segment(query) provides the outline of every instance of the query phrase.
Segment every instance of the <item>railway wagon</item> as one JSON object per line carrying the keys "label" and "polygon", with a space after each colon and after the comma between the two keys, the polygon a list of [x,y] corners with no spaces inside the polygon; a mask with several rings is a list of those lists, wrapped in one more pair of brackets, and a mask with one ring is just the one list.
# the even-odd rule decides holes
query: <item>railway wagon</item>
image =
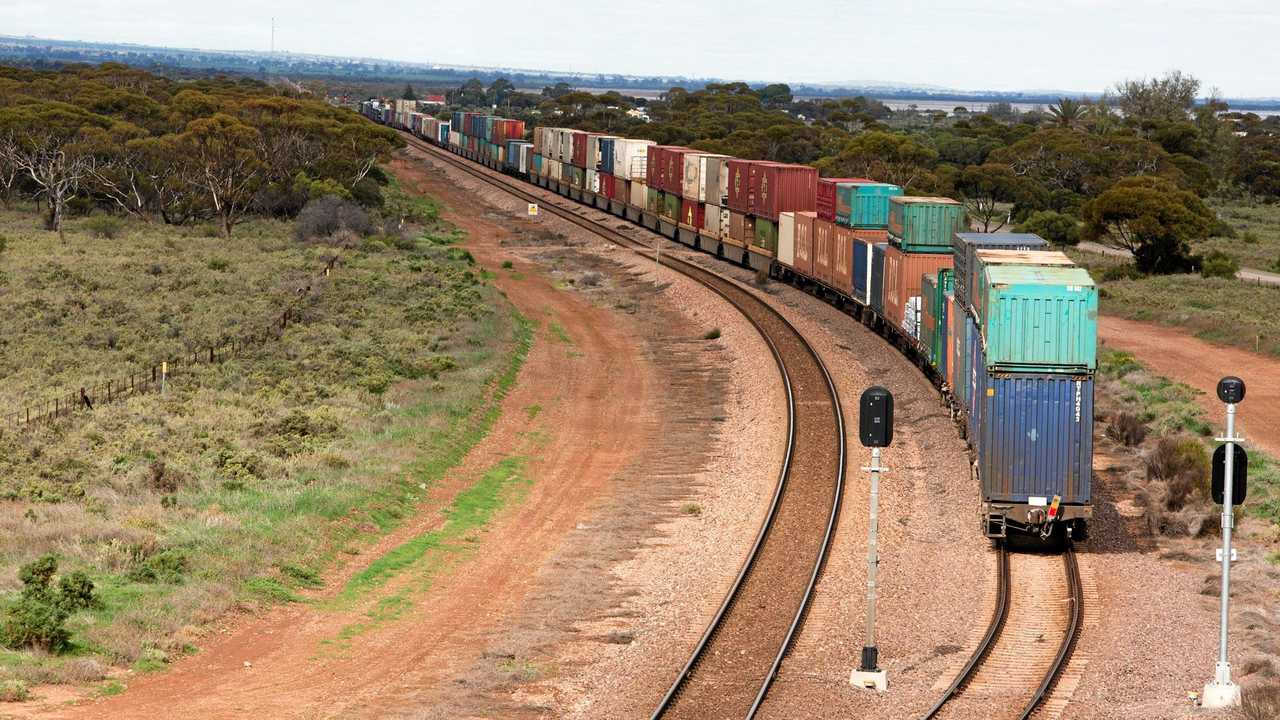
{"label": "railway wagon", "polygon": [[[899,187],[865,178],[821,179],[811,168],[722,156],[685,148],[564,128],[534,127],[531,143],[492,145],[482,135],[510,137],[516,127],[503,119],[472,113],[454,113],[445,131],[413,131],[425,140],[641,225],[731,262],[761,270],[823,297],[886,337],[916,362],[941,391],[969,445],[982,498],[979,521],[988,537],[1085,537],[1092,512],[1093,376],[1096,369],[1096,289],[1086,273],[1034,234],[971,233],[961,204],[948,198],[906,196]],[[396,116],[375,100],[360,109],[373,120],[395,126]],[[1048,307],[1069,309],[1055,315]]]}

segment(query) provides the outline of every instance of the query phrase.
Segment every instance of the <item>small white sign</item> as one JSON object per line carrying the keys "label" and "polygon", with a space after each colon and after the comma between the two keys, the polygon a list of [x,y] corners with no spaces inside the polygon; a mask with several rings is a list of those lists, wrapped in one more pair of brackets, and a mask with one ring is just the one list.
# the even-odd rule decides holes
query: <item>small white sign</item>
{"label": "small white sign", "polygon": [[1046,497],[1037,497],[1033,496],[1028,498],[1028,504],[1032,506],[1037,506],[1042,507],[1047,505],[1048,501]]}
{"label": "small white sign", "polygon": [[537,216],[539,211],[538,205],[534,203],[529,203],[528,206],[527,212],[529,216]]}

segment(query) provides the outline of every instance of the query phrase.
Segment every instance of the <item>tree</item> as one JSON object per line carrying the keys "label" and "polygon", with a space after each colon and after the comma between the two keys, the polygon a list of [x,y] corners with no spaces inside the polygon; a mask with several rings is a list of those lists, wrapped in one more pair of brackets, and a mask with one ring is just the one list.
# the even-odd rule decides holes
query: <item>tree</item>
{"label": "tree", "polygon": [[411,84],[407,83],[401,95],[401,99],[415,101],[418,99],[414,90]]}
{"label": "tree", "polygon": [[1006,166],[995,164],[987,164],[980,166],[970,165],[961,172],[956,183],[956,189],[966,207],[970,218],[980,223],[983,232],[997,232],[1010,221],[1010,212],[1001,206],[1018,201],[1024,181],[1018,177]]}
{"label": "tree", "polygon": [[1158,78],[1122,81],[1115,86],[1118,105],[1128,119],[1140,122],[1154,119],[1172,121],[1185,120],[1192,109],[1201,84],[1197,78],[1175,70]]}
{"label": "tree", "polygon": [[777,83],[768,85],[763,88],[759,91],[760,100],[764,106],[774,108],[788,106],[793,100],[791,88],[786,84]]}
{"label": "tree", "polygon": [[258,131],[231,115],[219,113],[209,118],[192,120],[178,139],[178,147],[182,153],[188,181],[201,190],[209,204],[220,220],[223,237],[230,238],[233,229],[251,207],[254,196],[263,178],[264,166],[256,151],[260,135]]}
{"label": "tree", "polygon": [[1123,179],[1084,206],[1087,238],[1097,240],[1108,239],[1133,253],[1138,271],[1146,273],[1166,274],[1187,271],[1191,266],[1190,243],[1208,236],[1214,225],[1214,215],[1195,194],[1178,188],[1168,180],[1156,177],[1129,177]]}
{"label": "tree", "polygon": [[0,109],[0,132],[11,133],[17,142],[13,155],[17,168],[37,187],[37,196],[43,198],[47,211],[45,222],[46,229],[57,232],[64,241],[63,223],[67,202],[72,198],[92,171],[93,159],[79,142],[83,129],[93,125],[103,126],[108,121],[76,107],[59,102],[44,102]]}
{"label": "tree", "polygon": [[838,155],[822,159],[816,165],[826,175],[840,177],[867,177],[907,187],[923,177],[937,161],[938,153],[910,136],[879,131],[863,132],[847,143]]}
{"label": "tree", "polygon": [[1231,161],[1229,177],[1253,196],[1269,200],[1280,200],[1280,135],[1265,134],[1250,134],[1238,142]]}
{"label": "tree", "polygon": [[10,131],[0,131],[0,207],[8,209],[20,177],[20,170],[17,160],[18,143],[11,129]]}
{"label": "tree", "polygon": [[510,81],[505,78],[496,78],[490,85],[486,94],[486,98],[489,104],[497,106],[505,104],[515,92],[515,87]]}
{"label": "tree", "polygon": [[1022,223],[1017,228],[1018,232],[1035,234],[1057,245],[1077,245],[1080,240],[1079,222],[1072,216],[1051,210],[1035,211]]}
{"label": "tree", "polygon": [[114,202],[120,209],[145,221],[155,199],[143,153],[139,151],[135,141],[148,137],[145,130],[126,122],[112,124],[111,129],[92,128],[85,130],[83,142],[87,152],[92,154],[94,160],[90,172],[90,179],[93,190]]}
{"label": "tree", "polygon": [[1068,97],[1062,97],[1056,104],[1049,107],[1049,112],[1056,124],[1066,128],[1072,128],[1079,124],[1085,114],[1085,107],[1079,100]]}

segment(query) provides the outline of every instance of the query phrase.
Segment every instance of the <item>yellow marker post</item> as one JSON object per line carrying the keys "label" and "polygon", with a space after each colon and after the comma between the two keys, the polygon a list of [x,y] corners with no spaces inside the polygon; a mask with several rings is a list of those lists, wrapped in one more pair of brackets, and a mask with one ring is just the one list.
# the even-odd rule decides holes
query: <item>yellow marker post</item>
{"label": "yellow marker post", "polygon": [[160,380],[160,393],[163,394],[165,390],[165,387],[167,375],[167,361],[162,361]]}
{"label": "yellow marker post", "polygon": [[539,206],[535,203],[529,203],[527,207],[527,212],[529,216],[533,217],[538,216],[539,212]]}

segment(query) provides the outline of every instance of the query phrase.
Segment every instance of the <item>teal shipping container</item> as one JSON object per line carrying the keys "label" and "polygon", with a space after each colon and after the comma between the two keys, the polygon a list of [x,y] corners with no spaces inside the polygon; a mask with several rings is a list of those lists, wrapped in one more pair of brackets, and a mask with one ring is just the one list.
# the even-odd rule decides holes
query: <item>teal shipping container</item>
{"label": "teal shipping container", "polygon": [[865,229],[883,229],[888,228],[890,199],[904,195],[901,187],[885,183],[842,183],[836,186],[836,222],[846,226]]}
{"label": "teal shipping container", "polygon": [[1091,372],[1097,368],[1097,335],[1098,291],[1087,271],[1081,268],[999,265],[986,267],[980,326],[988,368],[1008,372]]}
{"label": "teal shipping container", "polygon": [[930,364],[945,377],[946,370],[948,317],[947,310],[949,296],[953,288],[953,275],[951,269],[942,269],[934,276],[926,275],[922,277],[920,340],[927,354]]}
{"label": "teal shipping container", "polygon": [[951,252],[953,236],[968,229],[963,205],[955,200],[935,197],[901,197],[890,197],[888,225],[891,242],[907,252]]}

